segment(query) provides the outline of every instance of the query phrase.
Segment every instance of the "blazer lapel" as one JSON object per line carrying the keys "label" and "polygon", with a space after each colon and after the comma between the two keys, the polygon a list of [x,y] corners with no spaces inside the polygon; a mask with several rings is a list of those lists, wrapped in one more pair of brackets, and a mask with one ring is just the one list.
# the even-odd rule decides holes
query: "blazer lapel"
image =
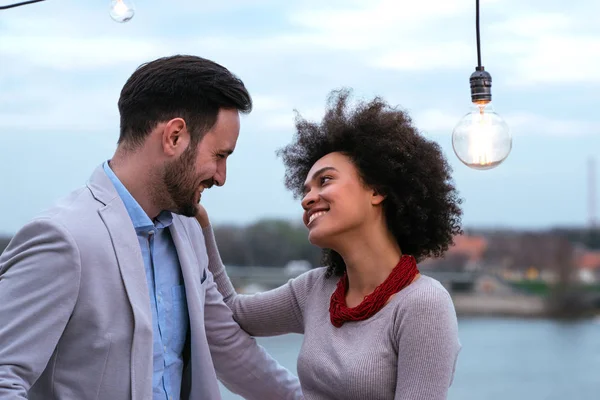
{"label": "blazer lapel", "polygon": [[[191,400],[203,399],[205,395],[210,394],[210,398],[219,399],[219,389],[216,385],[216,374],[213,382],[210,378],[214,371],[209,371],[205,368],[212,365],[209,352],[203,353],[204,348],[208,350],[204,328],[204,288],[202,284],[206,278],[207,261],[203,263],[201,254],[196,254],[195,248],[190,241],[186,227],[180,220],[178,216],[174,216],[173,223],[170,228],[171,235],[177,251],[185,286],[190,324],[190,346],[189,350],[191,359],[187,371],[188,375],[183,378],[182,387]],[[201,370],[198,366],[205,367]]]}
{"label": "blazer lapel", "polygon": [[146,400],[152,398],[153,346],[152,318],[150,307],[150,302],[142,256],[136,233],[124,205],[118,196],[111,182],[100,167],[93,175],[88,185],[96,199],[105,204],[99,211],[100,216],[107,228],[113,245],[122,279],[131,307],[134,323],[131,364],[132,400]]}
{"label": "blazer lapel", "polygon": [[199,295],[201,288],[201,280],[206,273],[204,266],[199,265],[199,260],[196,254],[193,246],[190,242],[186,233],[185,228],[176,216],[170,228],[171,235],[176,248],[184,281],[188,306],[189,309],[191,326],[194,326],[193,321],[197,316],[203,315],[202,310],[203,304],[201,304]]}

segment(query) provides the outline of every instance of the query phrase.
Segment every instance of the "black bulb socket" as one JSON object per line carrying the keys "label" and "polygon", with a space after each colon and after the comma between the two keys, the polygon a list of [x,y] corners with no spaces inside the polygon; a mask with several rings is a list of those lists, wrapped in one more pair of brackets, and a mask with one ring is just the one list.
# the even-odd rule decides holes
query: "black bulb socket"
{"label": "black bulb socket", "polygon": [[480,104],[486,104],[491,102],[492,96],[491,94],[492,78],[489,72],[485,71],[483,67],[476,67],[476,71],[471,74],[470,78],[471,98],[473,103]]}

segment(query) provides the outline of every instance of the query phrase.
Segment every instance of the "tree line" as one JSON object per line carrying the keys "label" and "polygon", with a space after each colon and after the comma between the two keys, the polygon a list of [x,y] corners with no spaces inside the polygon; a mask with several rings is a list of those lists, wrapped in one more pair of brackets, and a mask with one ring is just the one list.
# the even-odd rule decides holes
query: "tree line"
{"label": "tree line", "polygon": [[223,262],[227,265],[247,266],[282,267],[294,260],[307,260],[313,267],[320,266],[321,250],[308,242],[308,229],[303,225],[285,220],[271,219],[264,219],[246,226],[226,225],[214,226],[215,236]]}
{"label": "tree line", "polygon": [[[295,260],[305,260],[315,267],[320,266],[321,250],[308,242],[308,230],[303,224],[280,219],[264,219],[247,225],[229,225],[223,224],[214,226],[215,235],[223,261],[226,265],[247,266],[283,267],[289,262]],[[567,246],[583,246],[589,249],[600,249],[600,229],[555,229],[542,232],[470,230],[466,233],[485,236],[488,240],[488,246],[484,255],[484,261],[489,264],[522,267],[533,265],[557,268],[557,260],[562,259],[555,254],[558,249]],[[461,269],[467,261],[464,255],[454,254],[437,260],[434,264],[440,268]],[[10,237],[0,237],[0,254],[10,242]]]}
{"label": "tree line", "polygon": [[[307,229],[302,223],[294,223],[286,220],[272,219],[264,219],[251,224],[242,226],[236,225],[217,225],[213,227],[221,256],[225,265],[246,266],[282,267],[290,261],[299,260],[306,260],[314,267],[320,265],[321,250],[310,244],[307,239],[308,233]],[[0,254],[4,250],[10,241],[10,237],[0,237]]]}

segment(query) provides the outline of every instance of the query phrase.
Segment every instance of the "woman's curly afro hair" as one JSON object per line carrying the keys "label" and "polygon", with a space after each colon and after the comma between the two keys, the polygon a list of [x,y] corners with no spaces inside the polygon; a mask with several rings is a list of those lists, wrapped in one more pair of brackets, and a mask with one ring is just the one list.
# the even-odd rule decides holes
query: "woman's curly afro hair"
{"label": "woman's curly afro hair", "polygon": [[[312,166],[322,157],[333,152],[340,152],[351,159],[364,183],[385,196],[383,205],[387,224],[404,254],[412,255],[418,260],[428,257],[439,257],[449,248],[455,235],[461,234],[461,202],[451,177],[451,169],[438,144],[423,137],[413,125],[411,119],[405,112],[392,107],[379,97],[367,102],[360,102],[354,109],[349,107],[350,90],[331,91],[326,113],[321,123],[309,122],[297,114],[295,141],[278,151],[286,167],[285,185],[298,198],[302,196],[304,182]],[[327,276],[344,274],[346,267],[340,255],[333,250],[323,249],[323,263],[328,266]]]}

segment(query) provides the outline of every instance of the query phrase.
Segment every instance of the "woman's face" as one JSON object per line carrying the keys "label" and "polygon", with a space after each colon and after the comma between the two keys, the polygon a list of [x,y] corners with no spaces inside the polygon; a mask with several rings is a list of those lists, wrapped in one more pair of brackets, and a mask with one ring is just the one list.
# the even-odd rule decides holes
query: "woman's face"
{"label": "woman's face", "polygon": [[314,164],[308,174],[305,184],[302,206],[305,210],[303,220],[309,231],[309,241],[313,244],[323,248],[331,248],[335,250],[339,241],[346,233],[356,231],[374,218],[373,209],[383,201],[383,197],[378,194],[363,183],[353,162],[345,154],[334,152],[323,157]]}

